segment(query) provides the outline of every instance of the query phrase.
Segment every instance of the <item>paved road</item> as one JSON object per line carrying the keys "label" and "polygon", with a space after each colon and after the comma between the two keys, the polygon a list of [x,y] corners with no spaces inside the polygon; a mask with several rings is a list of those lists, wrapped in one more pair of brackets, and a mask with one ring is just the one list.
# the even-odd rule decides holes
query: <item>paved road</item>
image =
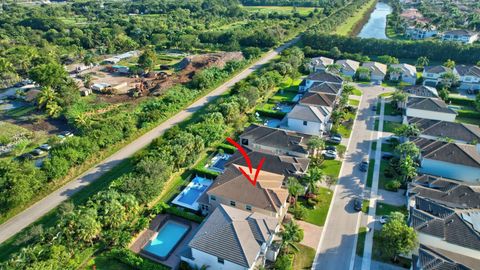
{"label": "paved road", "polygon": [[208,103],[220,96],[236,83],[244,79],[249,75],[277,56],[280,52],[298,42],[299,36],[275,49],[269,52],[249,67],[222,85],[177,114],[134,141],[83,174],[52,193],[46,197],[10,219],[6,222],[0,225],[0,243],[5,241],[56,207],[61,203],[69,198],[75,193],[94,181],[141,149],[150,144],[152,140],[160,136],[167,130],[173,126],[183,121]]}
{"label": "paved road", "polygon": [[365,173],[360,172],[357,165],[363,158],[368,157],[370,149],[370,141],[374,139],[373,134],[374,113],[369,107],[377,101],[376,96],[382,92],[382,87],[376,86],[365,86],[359,85],[359,89],[363,90],[363,95],[359,105],[359,111],[348,146],[345,158],[340,172],[338,184],[336,185],[333,199],[319,245],[317,249],[317,254],[312,269],[332,270],[336,270],[340,269],[344,270],[353,269],[355,258],[356,240],[356,236],[360,222],[360,213],[353,210],[352,199],[358,196],[363,196],[363,182],[366,177]]}

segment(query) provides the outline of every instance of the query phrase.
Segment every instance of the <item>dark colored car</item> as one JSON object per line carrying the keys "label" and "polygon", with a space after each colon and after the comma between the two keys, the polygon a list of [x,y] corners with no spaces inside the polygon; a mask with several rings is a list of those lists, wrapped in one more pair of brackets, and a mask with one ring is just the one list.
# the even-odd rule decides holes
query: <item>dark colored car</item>
{"label": "dark colored car", "polygon": [[363,159],[360,164],[359,167],[360,171],[365,172],[369,169],[368,168],[369,163],[367,159]]}
{"label": "dark colored car", "polygon": [[330,142],[338,144],[341,143],[342,138],[340,134],[332,134],[329,139]]}
{"label": "dark colored car", "polygon": [[372,111],[376,111],[377,110],[377,106],[375,105],[374,104],[371,108]]}
{"label": "dark colored car", "polygon": [[353,204],[354,210],[359,211],[363,210],[362,209],[362,202],[359,198],[355,198],[353,201]]}
{"label": "dark colored car", "polygon": [[332,145],[328,145],[330,146],[326,146],[325,149],[326,150],[328,151],[329,150],[336,152],[336,147]]}
{"label": "dark colored car", "polygon": [[391,160],[394,156],[393,154],[389,153],[383,153],[382,155],[382,159],[387,160]]}

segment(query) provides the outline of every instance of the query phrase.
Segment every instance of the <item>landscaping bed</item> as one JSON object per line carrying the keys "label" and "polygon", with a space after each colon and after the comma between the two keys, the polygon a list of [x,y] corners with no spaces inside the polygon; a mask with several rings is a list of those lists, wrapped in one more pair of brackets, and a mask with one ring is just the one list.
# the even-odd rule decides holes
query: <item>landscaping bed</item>
{"label": "landscaping bed", "polygon": [[305,208],[305,216],[301,219],[306,222],[311,223],[318,226],[323,226],[325,222],[328,212],[333,193],[330,189],[320,187],[318,191],[318,195],[316,195],[318,202],[314,207],[310,206],[305,198],[298,198],[299,207],[300,206]]}

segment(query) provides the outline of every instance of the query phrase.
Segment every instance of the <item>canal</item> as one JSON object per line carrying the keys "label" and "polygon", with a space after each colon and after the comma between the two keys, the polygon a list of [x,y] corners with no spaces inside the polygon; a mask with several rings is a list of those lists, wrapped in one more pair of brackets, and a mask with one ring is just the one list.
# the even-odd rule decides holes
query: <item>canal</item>
{"label": "canal", "polygon": [[368,38],[387,39],[386,32],[387,15],[392,14],[392,8],[387,4],[379,1],[376,5],[367,22],[363,27],[357,36],[363,38]]}

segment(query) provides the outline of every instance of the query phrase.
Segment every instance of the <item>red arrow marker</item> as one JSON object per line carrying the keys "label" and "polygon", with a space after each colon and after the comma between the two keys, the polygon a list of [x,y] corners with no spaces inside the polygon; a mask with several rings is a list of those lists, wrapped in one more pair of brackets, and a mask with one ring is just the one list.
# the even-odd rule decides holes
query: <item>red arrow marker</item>
{"label": "red arrow marker", "polygon": [[227,141],[233,145],[237,148],[244,158],[248,166],[250,173],[250,175],[245,172],[242,167],[239,167],[239,169],[242,173],[253,186],[256,186],[256,183],[257,179],[262,167],[265,160],[265,156],[260,160],[259,165],[258,165],[253,179],[251,178],[252,170],[252,166],[251,161],[244,148],[242,147],[232,139],[227,137]]}

